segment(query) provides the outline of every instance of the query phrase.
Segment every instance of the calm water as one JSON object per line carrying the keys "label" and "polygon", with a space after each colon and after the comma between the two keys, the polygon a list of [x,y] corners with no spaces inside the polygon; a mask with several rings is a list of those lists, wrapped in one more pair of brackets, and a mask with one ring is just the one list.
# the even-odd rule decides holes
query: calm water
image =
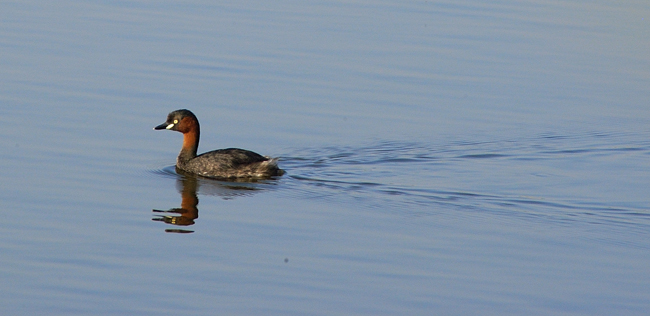
{"label": "calm water", "polygon": [[[0,5],[0,196],[3,202],[0,232],[0,315],[641,315],[650,310],[650,54],[650,5],[645,1],[552,2],[532,1],[337,1],[303,2],[117,1],[3,1]],[[151,130],[177,108],[193,109],[202,123],[201,151],[236,146],[278,157],[287,174],[279,179],[249,183],[229,183],[176,175],[173,166],[182,139],[179,133]]]}

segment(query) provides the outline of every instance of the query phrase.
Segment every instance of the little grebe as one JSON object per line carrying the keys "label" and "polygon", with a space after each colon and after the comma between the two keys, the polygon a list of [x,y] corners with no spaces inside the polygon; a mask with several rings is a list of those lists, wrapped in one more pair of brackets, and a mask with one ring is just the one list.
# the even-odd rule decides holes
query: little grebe
{"label": "little grebe", "polygon": [[182,109],[169,113],[166,122],[153,128],[158,131],[164,129],[177,131],[183,133],[184,137],[182,148],[177,158],[176,167],[180,170],[201,176],[226,179],[245,178],[265,178],[282,175],[284,173],[277,165],[278,158],[271,158],[267,156],[263,156],[251,151],[235,148],[221,149],[207,152],[197,156],[200,133],[199,121],[190,110]]}

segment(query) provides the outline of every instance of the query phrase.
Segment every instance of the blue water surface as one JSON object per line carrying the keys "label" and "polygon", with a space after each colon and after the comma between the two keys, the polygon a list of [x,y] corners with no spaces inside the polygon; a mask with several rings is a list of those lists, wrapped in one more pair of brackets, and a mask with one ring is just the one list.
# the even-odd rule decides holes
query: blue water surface
{"label": "blue water surface", "polygon": [[[647,101],[650,78],[650,7],[646,2],[450,1],[243,1],[218,3],[199,1],[3,1],[0,7],[0,197],[3,203],[0,235],[0,315],[645,315],[650,308],[650,108]],[[173,166],[183,138],[178,133],[152,130],[172,109],[190,108],[201,120],[201,151],[236,146],[279,158],[284,177],[256,182],[223,182],[176,174]]]}

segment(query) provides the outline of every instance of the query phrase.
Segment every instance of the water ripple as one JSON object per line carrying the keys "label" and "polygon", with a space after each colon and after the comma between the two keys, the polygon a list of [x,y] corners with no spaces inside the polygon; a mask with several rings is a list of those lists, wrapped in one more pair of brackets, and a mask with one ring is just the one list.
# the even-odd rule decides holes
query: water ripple
{"label": "water ripple", "polygon": [[[382,142],[368,146],[301,149],[282,158],[281,163],[288,172],[286,193],[311,198],[323,198],[329,201],[346,203],[352,199],[370,208],[402,213],[438,214],[443,210],[452,210],[498,214],[509,217],[564,222],[580,221],[595,224],[627,225],[632,228],[646,229],[650,227],[650,205],[642,190],[619,179],[650,176],[650,165],[641,157],[650,153],[650,143],[645,135],[596,133],[586,133],[582,135],[545,135],[529,139],[478,142],[460,142],[431,145],[419,143]],[[623,195],[606,194],[613,189],[609,183],[614,180],[630,188],[620,191]],[[631,169],[636,163],[642,163],[641,168]]]}

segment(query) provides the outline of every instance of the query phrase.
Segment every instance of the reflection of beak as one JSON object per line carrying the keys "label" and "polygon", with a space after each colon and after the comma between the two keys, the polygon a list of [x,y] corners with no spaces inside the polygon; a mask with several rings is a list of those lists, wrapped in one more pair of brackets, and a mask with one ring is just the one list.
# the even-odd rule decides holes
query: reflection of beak
{"label": "reflection of beak", "polygon": [[155,127],[154,126],[154,130],[170,129],[174,126],[173,122],[172,124],[169,124],[165,122],[165,123],[159,125]]}
{"label": "reflection of beak", "polygon": [[165,229],[165,232],[170,233],[193,233],[194,231],[189,230],[177,229]]}

